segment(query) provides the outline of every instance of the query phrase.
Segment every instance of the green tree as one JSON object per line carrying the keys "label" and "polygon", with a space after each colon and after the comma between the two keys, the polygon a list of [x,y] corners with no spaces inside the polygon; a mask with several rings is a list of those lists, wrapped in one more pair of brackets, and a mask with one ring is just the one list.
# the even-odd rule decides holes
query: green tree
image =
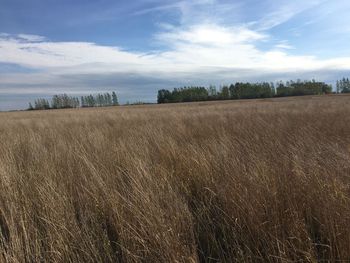
{"label": "green tree", "polygon": [[208,96],[210,100],[214,100],[217,99],[217,94],[218,96],[217,92],[218,94],[216,87],[214,85],[210,85],[208,89]]}
{"label": "green tree", "polygon": [[162,90],[158,90],[157,100],[158,104],[167,103],[171,102],[171,92],[169,90],[161,89]]}
{"label": "green tree", "polygon": [[118,106],[119,105],[118,98],[115,92],[113,90],[112,95],[112,105],[114,106]]}
{"label": "green tree", "polygon": [[28,110],[34,110],[34,108],[32,104],[32,103],[29,102],[29,105]]}
{"label": "green tree", "polygon": [[230,94],[229,87],[227,86],[223,86],[220,93],[220,98],[224,100],[230,99]]}

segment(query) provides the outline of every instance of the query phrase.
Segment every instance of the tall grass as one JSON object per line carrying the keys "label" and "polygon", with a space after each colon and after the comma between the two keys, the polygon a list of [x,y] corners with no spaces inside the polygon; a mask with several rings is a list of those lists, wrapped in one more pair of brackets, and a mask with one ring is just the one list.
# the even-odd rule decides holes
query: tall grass
{"label": "tall grass", "polygon": [[300,261],[305,262],[350,260],[350,96],[330,96],[326,97],[314,97],[171,105],[8,113],[0,113],[0,262],[285,262]]}

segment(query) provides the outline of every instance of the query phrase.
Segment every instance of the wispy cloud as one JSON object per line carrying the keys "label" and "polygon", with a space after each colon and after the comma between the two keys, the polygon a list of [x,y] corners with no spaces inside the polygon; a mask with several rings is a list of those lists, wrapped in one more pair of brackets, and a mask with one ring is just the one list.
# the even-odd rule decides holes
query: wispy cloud
{"label": "wispy cloud", "polygon": [[21,34],[17,35],[17,38],[21,40],[23,40],[29,42],[41,42],[46,40],[46,38],[42,36],[37,35],[25,34]]}
{"label": "wispy cloud", "polygon": [[163,1],[156,2],[156,5],[149,7],[140,9],[134,12],[133,15],[143,15],[160,11],[167,11],[176,9],[182,12],[182,14],[183,14],[190,9],[196,7],[206,5],[212,5],[217,3],[217,1],[215,0],[197,0],[187,1],[181,0],[179,1],[172,1],[169,3],[165,3],[165,5]]}
{"label": "wispy cloud", "polygon": [[0,38],[0,63],[13,63],[23,66],[42,70],[48,72],[58,72],[68,74],[114,72],[133,72],[145,74],[152,72],[182,72],[195,73],[202,67],[216,67],[237,69],[244,68],[259,70],[313,70],[330,66],[341,69],[350,68],[349,58],[320,60],[312,56],[301,56],[289,55],[285,50],[292,48],[287,42],[282,42],[269,50],[263,51],[257,48],[256,43],[265,40],[269,36],[258,31],[254,31],[245,27],[226,27],[218,25],[211,24],[205,25],[192,26],[186,29],[182,28],[173,28],[169,31],[160,32],[156,36],[157,40],[167,45],[168,49],[150,54],[125,51],[120,48],[105,46],[84,42],[53,42],[47,41],[35,42],[31,39],[26,41],[22,38],[8,36]]}
{"label": "wispy cloud", "polygon": [[287,42],[289,41],[283,40],[285,41],[280,41],[279,43],[275,45],[275,48],[279,49],[292,50],[296,48],[294,47]]}
{"label": "wispy cloud", "polygon": [[268,30],[275,27],[287,22],[288,21],[301,13],[306,11],[319,5],[323,3],[326,0],[312,0],[306,1],[302,0],[288,1],[282,0],[278,5],[269,12],[259,20],[253,23],[258,30]]}
{"label": "wispy cloud", "polygon": [[167,32],[162,32],[156,35],[156,39],[160,41],[165,42],[169,45],[174,46],[178,45],[179,43],[183,44],[186,43],[202,45],[225,46],[241,43],[245,43],[252,42],[265,39],[267,35],[249,29],[244,27],[225,27],[214,24],[200,24],[202,25],[191,26],[185,29],[174,28]]}

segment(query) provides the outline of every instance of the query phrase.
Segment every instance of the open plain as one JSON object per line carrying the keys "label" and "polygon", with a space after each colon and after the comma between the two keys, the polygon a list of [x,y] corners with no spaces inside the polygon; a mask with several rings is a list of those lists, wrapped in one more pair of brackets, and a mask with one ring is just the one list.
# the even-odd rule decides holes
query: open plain
{"label": "open plain", "polygon": [[349,261],[350,255],[350,95],[329,95],[257,100],[210,102],[179,104],[127,106],[101,108],[0,113],[0,262],[284,262]]}

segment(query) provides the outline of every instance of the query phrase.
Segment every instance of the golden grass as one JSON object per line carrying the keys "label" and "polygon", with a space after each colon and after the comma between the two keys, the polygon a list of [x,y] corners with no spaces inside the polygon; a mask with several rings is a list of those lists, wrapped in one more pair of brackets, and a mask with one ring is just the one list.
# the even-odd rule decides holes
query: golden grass
{"label": "golden grass", "polygon": [[350,96],[312,97],[164,105],[8,113],[0,113],[0,262],[285,262],[300,261],[304,262],[350,260]]}

